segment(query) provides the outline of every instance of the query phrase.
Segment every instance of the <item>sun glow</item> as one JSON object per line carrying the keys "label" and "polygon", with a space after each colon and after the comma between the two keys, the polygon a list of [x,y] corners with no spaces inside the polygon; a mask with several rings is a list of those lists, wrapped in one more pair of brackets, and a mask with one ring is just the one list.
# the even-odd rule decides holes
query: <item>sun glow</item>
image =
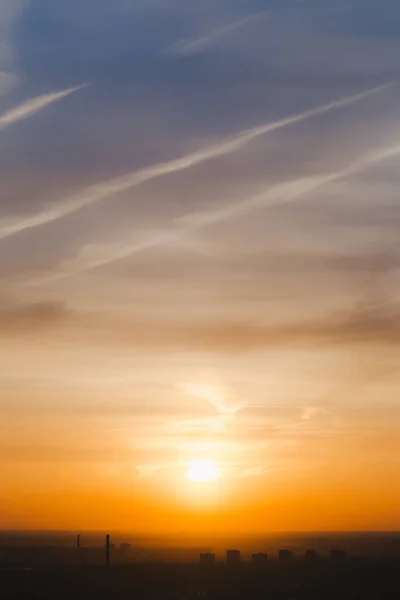
{"label": "sun glow", "polygon": [[198,482],[208,482],[216,480],[220,475],[220,471],[217,465],[214,461],[204,460],[197,460],[190,463],[190,467],[188,472],[187,477],[193,481]]}

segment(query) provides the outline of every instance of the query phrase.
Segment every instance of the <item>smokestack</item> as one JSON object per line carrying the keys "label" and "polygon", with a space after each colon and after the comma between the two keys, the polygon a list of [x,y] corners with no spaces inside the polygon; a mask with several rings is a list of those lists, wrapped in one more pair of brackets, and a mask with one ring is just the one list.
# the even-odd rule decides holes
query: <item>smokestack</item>
{"label": "smokestack", "polygon": [[106,547],[105,545],[106,551],[106,566],[109,567],[110,565],[110,536],[108,533],[106,536]]}
{"label": "smokestack", "polygon": [[78,550],[80,547],[80,536],[78,533],[77,538],[77,542],[76,540]]}

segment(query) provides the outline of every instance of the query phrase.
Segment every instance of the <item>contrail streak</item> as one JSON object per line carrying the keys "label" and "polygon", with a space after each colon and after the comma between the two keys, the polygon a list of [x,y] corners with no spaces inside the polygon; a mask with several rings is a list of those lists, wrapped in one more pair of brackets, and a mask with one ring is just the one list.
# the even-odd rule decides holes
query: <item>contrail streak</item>
{"label": "contrail streak", "polygon": [[184,39],[174,43],[168,47],[163,52],[164,55],[179,56],[184,56],[189,55],[208,46],[212,41],[222,37],[227,34],[243,26],[259,17],[268,11],[261,11],[254,14],[252,14],[244,18],[228,24],[217,29],[215,29],[200,37],[193,39]]}
{"label": "contrail streak", "polygon": [[13,124],[28,118],[40,111],[49,105],[60,100],[69,95],[87,86],[87,84],[71,88],[58,92],[42,95],[31,99],[5,112],[4,114],[0,115],[0,130],[4,129]]}
{"label": "contrail streak", "polygon": [[172,241],[176,241],[196,230],[235,218],[241,214],[250,213],[274,205],[293,202],[331,182],[342,179],[370,166],[400,154],[400,144],[382,150],[376,153],[367,155],[355,161],[344,169],[325,175],[320,175],[301,178],[275,185],[264,192],[245,200],[209,211],[189,214],[175,221],[176,228],[138,243],[118,247],[111,254],[84,262],[77,261],[65,266],[68,268],[33,281],[33,285],[59,280],[91,269],[109,264],[145,250],[159,246]]}
{"label": "contrail streak", "polygon": [[264,134],[274,131],[351,104],[383,91],[394,85],[392,82],[360,93],[352,95],[280,120],[243,131],[227,141],[224,141],[180,158],[154,165],[105,182],[89,186],[67,200],[47,210],[32,216],[4,226],[0,230],[0,240],[23,231],[43,225],[57,220],[91,205],[95,204],[118,193],[164,175],[182,171],[217,157],[230,154],[242,148],[250,142]]}

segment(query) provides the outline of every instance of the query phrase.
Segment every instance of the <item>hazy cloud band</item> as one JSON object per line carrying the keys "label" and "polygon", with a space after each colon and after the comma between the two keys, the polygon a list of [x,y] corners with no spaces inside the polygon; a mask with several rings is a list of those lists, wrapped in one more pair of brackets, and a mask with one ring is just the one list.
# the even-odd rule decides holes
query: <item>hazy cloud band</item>
{"label": "hazy cloud band", "polygon": [[400,153],[400,145],[396,145],[365,156],[355,161],[344,169],[325,175],[317,175],[284,182],[276,185],[264,192],[246,200],[220,207],[214,210],[190,214],[182,217],[175,222],[176,227],[168,230],[159,235],[135,244],[120,244],[111,250],[109,244],[103,248],[98,248],[93,259],[85,261],[78,260],[65,265],[66,268],[43,278],[37,279],[32,283],[35,285],[61,279],[91,269],[109,264],[137,253],[178,239],[197,229],[228,220],[237,216],[273,205],[290,202],[297,200],[329,183],[348,176],[373,164],[395,156]]}
{"label": "hazy cloud band", "polygon": [[[362,100],[387,89],[394,84],[389,83],[357,94],[346,97],[275,122],[262,125],[255,128],[243,131],[228,141],[224,141],[174,160],[154,165],[103,183],[95,184],[82,190],[67,200],[34,216],[19,220],[0,229],[0,239],[6,238],[25,230],[37,227],[57,220],[91,205],[95,204],[118,193],[160,176],[181,171],[215,158],[235,152],[261,135],[274,131]],[[73,93],[70,89],[67,93]],[[74,91],[79,88],[73,88]]]}

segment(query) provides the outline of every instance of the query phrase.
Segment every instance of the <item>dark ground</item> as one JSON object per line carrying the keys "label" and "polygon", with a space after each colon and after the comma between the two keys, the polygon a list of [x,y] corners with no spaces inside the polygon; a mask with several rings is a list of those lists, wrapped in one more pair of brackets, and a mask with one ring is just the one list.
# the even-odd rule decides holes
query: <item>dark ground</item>
{"label": "dark ground", "polygon": [[105,566],[67,566],[39,567],[29,570],[8,566],[0,569],[0,598],[19,600],[97,599],[180,600],[210,599],[233,600],[287,600],[292,599],[307,600],[400,600],[400,562],[398,558],[364,559],[351,559],[336,565],[325,559],[311,565],[299,560],[290,565],[283,565],[274,560],[265,565],[254,565],[246,562],[231,568],[221,562],[207,567],[195,563],[177,564],[136,563]]}

